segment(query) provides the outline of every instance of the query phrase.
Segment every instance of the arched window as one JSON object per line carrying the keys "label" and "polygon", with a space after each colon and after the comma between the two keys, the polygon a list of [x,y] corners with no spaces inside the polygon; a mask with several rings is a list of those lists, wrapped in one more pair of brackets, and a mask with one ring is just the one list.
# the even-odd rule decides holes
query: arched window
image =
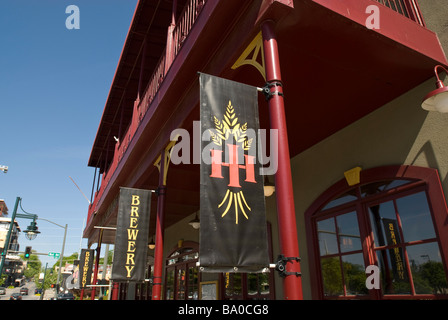
{"label": "arched window", "polygon": [[[306,213],[307,232],[311,269],[312,283],[313,299],[347,299],[354,298],[381,299],[432,298],[438,296],[448,296],[447,275],[448,242],[447,208],[437,171],[433,169],[408,166],[392,166],[361,171],[361,182],[350,188],[344,179],[337,183],[320,196]],[[379,289],[368,289],[366,285],[366,268],[370,265],[376,265],[380,272]]]}

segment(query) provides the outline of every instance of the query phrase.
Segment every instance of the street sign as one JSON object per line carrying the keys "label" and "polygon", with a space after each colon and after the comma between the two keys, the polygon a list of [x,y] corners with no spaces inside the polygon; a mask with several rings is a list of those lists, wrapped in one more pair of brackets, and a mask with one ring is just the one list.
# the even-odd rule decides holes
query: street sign
{"label": "street sign", "polygon": [[48,256],[58,259],[60,257],[60,253],[53,252],[49,252],[48,255]]}

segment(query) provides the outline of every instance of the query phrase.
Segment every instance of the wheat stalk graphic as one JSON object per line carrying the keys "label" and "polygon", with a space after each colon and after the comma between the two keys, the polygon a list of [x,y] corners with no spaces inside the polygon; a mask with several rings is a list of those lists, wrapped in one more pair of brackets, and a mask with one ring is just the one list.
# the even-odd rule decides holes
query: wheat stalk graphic
{"label": "wheat stalk graphic", "polygon": [[[230,99],[225,113],[221,122],[215,115],[213,118],[216,130],[216,135],[211,129],[210,132],[213,143],[219,146],[222,146],[224,141],[226,141],[231,137],[233,137],[237,144],[241,146],[244,151],[248,151],[251,147],[253,142],[253,138],[248,138],[246,133],[247,129],[247,122],[242,125],[238,122],[238,118],[235,113]],[[235,224],[238,224],[239,220],[239,210],[247,220],[249,218],[245,210],[251,211],[250,207],[247,203],[243,193],[243,191],[235,192],[229,189],[228,189],[222,201],[218,206],[218,208],[225,207],[225,211],[221,214],[223,219],[233,206],[235,214]]]}

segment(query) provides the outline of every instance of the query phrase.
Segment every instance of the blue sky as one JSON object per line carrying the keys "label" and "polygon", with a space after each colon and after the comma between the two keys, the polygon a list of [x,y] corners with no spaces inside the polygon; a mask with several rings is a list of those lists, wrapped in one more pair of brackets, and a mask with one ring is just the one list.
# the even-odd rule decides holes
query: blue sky
{"label": "blue sky", "polygon": [[[94,169],[86,166],[115,71],[138,0],[1,0],[0,5],[0,164],[10,167],[7,174],[0,173],[0,198],[5,200],[11,216],[16,198],[21,197],[24,210],[61,225],[68,224],[65,256],[86,247],[86,239],[81,240],[83,225],[87,216],[88,202],[69,178],[73,179],[90,200]],[[47,222],[38,220],[40,235],[33,241],[27,240],[22,232],[19,241],[22,250],[29,245],[39,252],[61,252],[64,229]],[[71,15],[65,11],[70,4],[79,7],[80,29],[66,29],[66,19]],[[40,256],[42,263],[52,265],[57,259]],[[24,231],[32,220],[18,219],[19,224]]]}

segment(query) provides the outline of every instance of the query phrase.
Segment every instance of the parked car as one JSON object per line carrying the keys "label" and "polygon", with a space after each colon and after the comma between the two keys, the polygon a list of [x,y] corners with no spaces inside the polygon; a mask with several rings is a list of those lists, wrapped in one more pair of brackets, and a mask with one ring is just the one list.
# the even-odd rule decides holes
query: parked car
{"label": "parked car", "polygon": [[6,288],[4,287],[0,287],[0,295],[5,295],[6,293]]}
{"label": "parked car", "polygon": [[57,296],[57,300],[74,300],[74,295],[71,293],[62,293]]}
{"label": "parked car", "polygon": [[23,295],[28,295],[29,289],[25,287],[22,287],[20,290],[20,294]]}
{"label": "parked car", "polygon": [[10,300],[22,300],[22,297],[20,293],[13,293],[12,295],[11,293]]}
{"label": "parked car", "polygon": [[42,289],[36,288],[34,292],[35,296],[37,294],[42,294]]}

